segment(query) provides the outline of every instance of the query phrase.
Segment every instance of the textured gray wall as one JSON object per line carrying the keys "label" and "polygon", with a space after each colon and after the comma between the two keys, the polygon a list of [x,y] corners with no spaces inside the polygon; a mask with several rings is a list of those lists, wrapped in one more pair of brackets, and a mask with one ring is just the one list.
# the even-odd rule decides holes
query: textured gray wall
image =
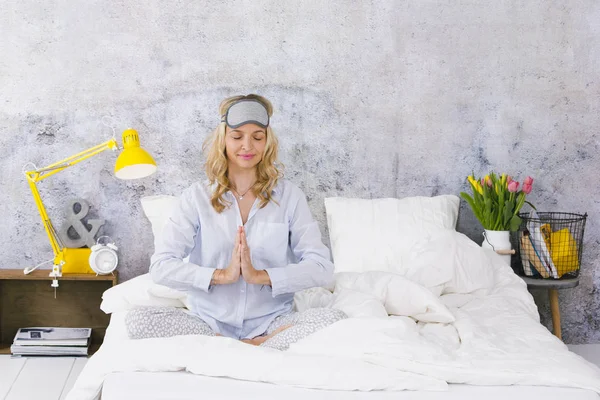
{"label": "textured gray wall", "polygon": [[[581,286],[560,293],[565,342],[578,343],[600,341],[599,190],[596,176],[600,166],[600,3],[596,1],[382,1],[148,1],[134,5],[127,1],[66,2],[53,0],[0,2],[0,215],[3,227],[0,238],[1,268],[22,268],[50,258],[51,252],[21,168],[28,160],[42,166],[106,140],[112,132],[100,123],[101,116],[113,115],[120,131],[128,127],[138,128],[143,146],[154,154],[159,164],[158,174],[137,182],[118,181],[111,173],[114,154],[105,153],[39,184],[45,203],[57,226],[62,222],[62,208],[67,199],[78,196],[91,200],[94,216],[108,220],[104,232],[114,236],[121,248],[121,278],[128,279],[146,271],[152,247],[149,223],[143,218],[139,197],[159,193],[176,194],[202,175],[201,143],[218,121],[218,102],[228,95],[256,92],[271,98],[276,110],[272,123],[279,135],[286,176],[304,189],[325,233],[324,196],[380,197],[458,193],[465,185],[466,174],[503,170],[522,179],[527,173],[536,179],[531,199],[540,210],[589,212]],[[469,210],[463,208],[458,229],[479,241],[481,229]],[[545,323],[550,325],[546,293],[535,294]]]}

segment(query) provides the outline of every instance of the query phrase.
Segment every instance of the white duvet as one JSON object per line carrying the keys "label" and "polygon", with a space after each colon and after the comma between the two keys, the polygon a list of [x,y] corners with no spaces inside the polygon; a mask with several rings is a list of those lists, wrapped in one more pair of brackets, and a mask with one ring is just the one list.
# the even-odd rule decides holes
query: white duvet
{"label": "white duvet", "polygon": [[336,323],[294,344],[285,352],[248,345],[232,339],[219,337],[183,336],[159,339],[127,340],[106,340],[101,348],[87,363],[67,399],[99,399],[104,378],[111,372],[146,371],[187,371],[197,374],[311,388],[338,390],[447,390],[447,383],[464,383],[476,385],[536,385],[574,387],[600,392],[600,369],[568,351],[567,347],[540,324],[537,309],[523,281],[494,253],[482,249],[463,235],[452,231],[441,231],[415,247],[408,258],[399,261],[398,272],[341,273],[336,275],[335,288],[316,288],[297,294],[296,305],[299,311],[310,307],[334,307],[345,311],[350,318]]}

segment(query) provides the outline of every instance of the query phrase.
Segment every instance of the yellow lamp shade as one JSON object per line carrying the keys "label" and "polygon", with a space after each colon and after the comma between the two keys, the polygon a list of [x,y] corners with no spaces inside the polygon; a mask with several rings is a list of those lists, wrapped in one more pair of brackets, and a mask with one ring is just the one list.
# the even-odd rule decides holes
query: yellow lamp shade
{"label": "yellow lamp shade", "polygon": [[118,157],[115,166],[115,174],[117,178],[126,180],[142,178],[153,174],[157,168],[156,163],[150,154],[141,148],[138,133],[133,129],[128,129],[124,131],[122,136],[124,149]]}

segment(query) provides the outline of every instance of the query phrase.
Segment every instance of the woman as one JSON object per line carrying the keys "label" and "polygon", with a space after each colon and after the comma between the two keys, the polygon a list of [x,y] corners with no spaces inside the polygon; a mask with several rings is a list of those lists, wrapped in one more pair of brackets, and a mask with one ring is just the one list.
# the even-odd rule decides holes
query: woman
{"label": "woman", "polygon": [[[130,311],[126,319],[130,338],[161,337],[185,334],[222,335],[242,340],[248,343],[281,349],[317,330],[346,317],[342,311],[331,309],[311,309],[301,313],[292,312],[294,293],[307,288],[330,285],[333,275],[333,267],[327,247],[323,245],[318,225],[313,219],[303,192],[289,181],[283,180],[277,166],[278,141],[269,124],[273,109],[269,100],[256,94],[225,99],[220,106],[221,122],[204,146],[207,155],[206,170],[208,182],[194,184],[184,192],[163,231],[163,242],[158,245],[151,260],[150,273],[155,283],[188,292],[189,312],[167,308],[141,308]],[[189,262],[182,261],[189,255]]]}

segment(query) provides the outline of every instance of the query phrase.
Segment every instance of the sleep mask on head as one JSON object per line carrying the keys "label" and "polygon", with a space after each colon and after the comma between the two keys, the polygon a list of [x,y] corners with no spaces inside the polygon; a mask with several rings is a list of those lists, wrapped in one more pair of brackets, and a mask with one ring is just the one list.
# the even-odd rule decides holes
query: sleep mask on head
{"label": "sleep mask on head", "polygon": [[225,122],[229,127],[234,129],[246,124],[252,123],[266,129],[269,125],[269,116],[266,107],[259,101],[252,99],[241,99],[231,105],[224,116],[222,116],[221,122]]}

